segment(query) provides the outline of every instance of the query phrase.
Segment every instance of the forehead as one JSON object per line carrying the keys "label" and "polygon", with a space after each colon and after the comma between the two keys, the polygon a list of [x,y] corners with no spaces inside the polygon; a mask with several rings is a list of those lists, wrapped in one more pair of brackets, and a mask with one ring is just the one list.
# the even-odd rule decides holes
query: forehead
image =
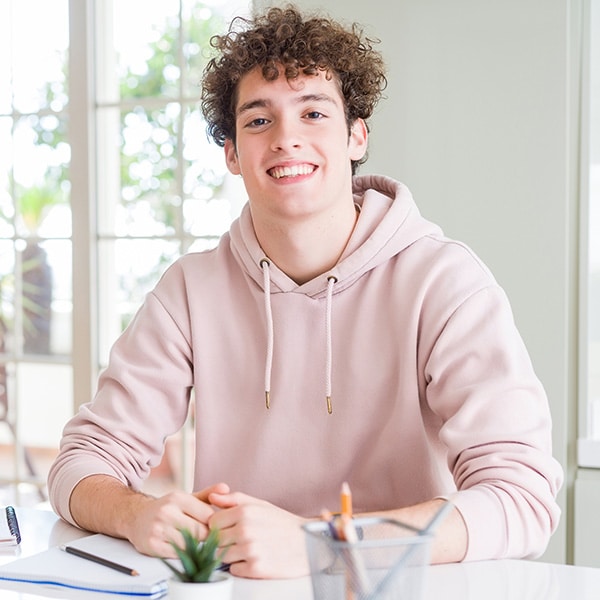
{"label": "forehead", "polygon": [[297,102],[308,98],[331,102],[343,108],[344,103],[338,80],[335,76],[330,76],[322,70],[313,75],[300,74],[296,78],[288,79],[281,73],[277,79],[270,81],[265,79],[259,67],[257,67],[242,77],[238,83],[235,108],[237,116],[246,107],[290,101]]}

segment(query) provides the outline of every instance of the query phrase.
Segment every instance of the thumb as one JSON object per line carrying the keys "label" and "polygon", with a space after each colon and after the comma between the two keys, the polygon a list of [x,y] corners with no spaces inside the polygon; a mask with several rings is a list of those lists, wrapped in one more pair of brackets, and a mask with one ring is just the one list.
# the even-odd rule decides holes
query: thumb
{"label": "thumb", "polygon": [[193,493],[196,498],[206,503],[209,503],[209,496],[214,493],[219,494],[227,494],[230,492],[230,488],[226,483],[220,482],[207,487],[203,489]]}
{"label": "thumb", "polygon": [[239,503],[235,498],[234,494],[216,492],[210,493],[210,504],[221,509],[230,508],[238,505]]}

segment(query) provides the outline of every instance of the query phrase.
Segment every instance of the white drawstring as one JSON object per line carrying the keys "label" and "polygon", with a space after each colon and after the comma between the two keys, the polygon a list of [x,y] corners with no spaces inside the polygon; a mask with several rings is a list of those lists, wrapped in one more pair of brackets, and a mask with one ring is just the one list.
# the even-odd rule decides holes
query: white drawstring
{"label": "white drawstring", "polygon": [[[260,260],[260,266],[263,273],[263,284],[265,311],[267,330],[267,346],[265,364],[265,396],[266,408],[270,410],[270,392],[274,342],[272,310],[270,299],[270,276],[269,272],[270,262],[266,257]],[[331,398],[332,382],[332,327],[331,320],[333,288],[338,279],[332,275],[327,278],[326,313],[326,342],[325,389],[327,408],[327,413],[332,414],[332,402]]]}
{"label": "white drawstring", "polygon": [[270,409],[270,393],[271,377],[273,354],[273,323],[270,299],[270,279],[269,272],[270,262],[266,257],[260,261],[260,265],[263,271],[263,283],[266,321],[267,325],[267,347],[265,365],[265,396],[266,408]]}
{"label": "white drawstring", "polygon": [[332,408],[331,393],[332,385],[331,381],[332,371],[332,330],[331,323],[332,301],[333,289],[334,285],[337,281],[337,277],[330,276],[326,279],[328,283],[326,301],[326,371],[325,378],[327,410],[329,414],[332,414]]}

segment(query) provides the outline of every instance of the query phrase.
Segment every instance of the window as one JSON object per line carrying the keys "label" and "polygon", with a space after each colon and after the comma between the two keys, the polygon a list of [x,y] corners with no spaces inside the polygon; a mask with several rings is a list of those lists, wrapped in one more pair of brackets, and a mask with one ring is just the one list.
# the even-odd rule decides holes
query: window
{"label": "window", "polygon": [[[227,176],[222,150],[208,141],[198,107],[200,77],[206,61],[206,40],[226,26],[223,16],[210,4],[193,0],[131,0],[127,2],[98,2],[96,6],[97,39],[103,43],[96,70],[98,163],[98,201],[99,271],[102,275],[104,300],[99,304],[100,361],[105,364],[110,345],[130,319],[145,295],[166,267],[180,254],[213,246],[240,210],[244,195],[236,181]],[[136,24],[133,35],[131,22]]]}
{"label": "window", "polygon": [[90,400],[98,372],[106,363],[109,349],[167,265],[184,252],[212,247],[239,212],[246,198],[239,181],[227,175],[221,149],[208,142],[198,107],[200,78],[206,60],[210,35],[222,30],[231,17],[249,10],[241,0],[143,0],[82,2],[78,0],[8,0],[0,5],[0,50],[7,59],[0,62],[0,79],[11,84],[0,88],[0,306],[0,492],[21,505],[44,498],[46,471],[56,453],[63,425],[78,405]]}
{"label": "window", "polygon": [[[38,2],[34,11],[31,3],[13,0],[0,5],[0,116],[0,338],[0,484],[32,498],[43,498],[44,465],[40,463],[40,450],[56,447],[64,420],[72,410],[71,316],[72,306],[70,188],[68,176],[70,149],[67,139],[68,91],[66,68],[68,53],[68,1]],[[31,52],[32,39],[42,51]]]}
{"label": "window", "polygon": [[583,53],[590,58],[585,70],[587,82],[585,89],[584,124],[582,157],[584,166],[582,180],[582,202],[584,206],[582,224],[582,256],[587,257],[587,265],[582,270],[583,282],[582,289],[583,305],[581,363],[580,386],[581,390],[580,415],[579,465],[590,467],[600,467],[600,32],[600,0],[590,0],[589,5],[590,12],[587,19],[588,51]]}

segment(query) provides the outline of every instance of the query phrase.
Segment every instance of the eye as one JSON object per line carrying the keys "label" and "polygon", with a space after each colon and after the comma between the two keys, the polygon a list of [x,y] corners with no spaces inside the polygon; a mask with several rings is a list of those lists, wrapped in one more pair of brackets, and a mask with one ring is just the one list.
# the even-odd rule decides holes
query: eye
{"label": "eye", "polygon": [[251,128],[257,128],[266,125],[269,121],[265,118],[259,117],[254,119],[253,119],[246,124],[246,127]]}
{"label": "eye", "polygon": [[306,114],[306,118],[310,120],[317,120],[323,118],[324,118],[324,114],[320,112],[315,110],[316,111],[311,111]]}

